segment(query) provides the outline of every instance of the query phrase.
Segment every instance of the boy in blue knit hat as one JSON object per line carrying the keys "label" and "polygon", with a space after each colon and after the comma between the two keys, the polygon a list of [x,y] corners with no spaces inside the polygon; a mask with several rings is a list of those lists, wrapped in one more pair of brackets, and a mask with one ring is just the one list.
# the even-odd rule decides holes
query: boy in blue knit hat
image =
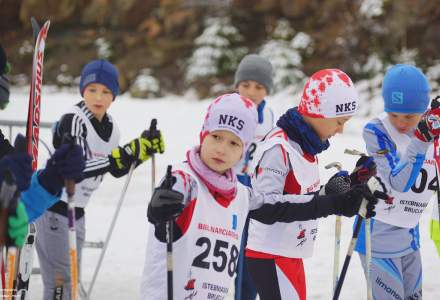
{"label": "boy in blue knit hat", "polygon": [[[363,131],[367,151],[377,165],[377,174],[386,185],[390,196],[388,201],[380,201],[376,207],[376,215],[371,224],[371,244],[372,248],[371,279],[374,299],[422,299],[422,267],[420,255],[419,232],[418,221],[437,188],[436,167],[434,151],[438,151],[437,138],[440,133],[440,108],[429,108],[429,98],[430,86],[426,77],[418,68],[410,65],[399,64],[390,68],[385,75],[382,86],[385,113],[367,123]],[[356,247],[365,270],[365,248],[364,239],[365,230],[364,223]]]}
{"label": "boy in blue knit hat", "polygon": [[[107,111],[119,93],[118,72],[115,66],[105,60],[93,60],[82,69],[79,90],[83,99],[62,116],[54,129],[53,142],[55,148],[60,147],[64,134],[70,134],[75,137],[77,142],[81,147],[85,157],[84,179],[76,184],[75,201],[75,211],[78,254],[78,266],[81,266],[81,256],[85,235],[85,208],[95,190],[99,188],[105,174],[109,172],[115,177],[120,177],[128,173],[130,167],[133,163],[137,166],[151,157],[152,154],[164,152],[164,143],[160,131],[150,132],[145,132],[124,146],[119,146],[119,132],[118,128]],[[44,284],[44,294],[43,299],[54,299],[54,289],[62,284],[63,299],[70,299],[70,286],[68,238],[67,198],[66,193],[62,193],[61,200],[54,205],[36,222],[38,234],[36,245]]]}

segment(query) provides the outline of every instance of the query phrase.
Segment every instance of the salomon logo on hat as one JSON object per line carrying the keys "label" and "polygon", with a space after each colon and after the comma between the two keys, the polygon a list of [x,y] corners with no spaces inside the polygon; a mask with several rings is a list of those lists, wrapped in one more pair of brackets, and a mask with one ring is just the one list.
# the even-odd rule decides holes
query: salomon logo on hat
{"label": "salomon logo on hat", "polygon": [[424,74],[417,68],[415,66],[403,64],[397,64],[387,71],[383,80],[382,89],[382,95],[384,100],[385,112],[394,112],[407,114],[416,113],[424,113],[428,107],[429,103],[429,98],[430,86],[428,81]]}
{"label": "salomon logo on hat", "polygon": [[403,102],[403,93],[399,92],[392,92],[391,97],[392,95],[392,103],[398,104],[402,104]]}

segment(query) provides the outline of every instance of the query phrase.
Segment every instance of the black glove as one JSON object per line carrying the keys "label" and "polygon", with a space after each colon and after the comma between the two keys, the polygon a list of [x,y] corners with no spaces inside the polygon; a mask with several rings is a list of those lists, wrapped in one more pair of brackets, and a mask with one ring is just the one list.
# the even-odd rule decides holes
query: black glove
{"label": "black glove", "polygon": [[182,211],[184,207],[183,202],[183,194],[179,192],[171,189],[176,181],[175,177],[171,175],[171,169],[169,168],[165,179],[162,183],[160,187],[155,189],[153,195],[149,204],[148,209],[147,216],[150,223],[156,224],[161,223],[175,219]]}
{"label": "black glove", "polygon": [[377,172],[377,166],[375,162],[374,161],[373,157],[362,155],[359,159],[356,164],[356,166],[352,173],[350,174],[351,186],[359,184],[366,183],[371,177],[376,176]]}
{"label": "black glove", "polygon": [[369,217],[374,217],[375,215],[374,208],[378,201],[369,190],[365,184],[361,184],[353,186],[348,192],[339,195],[338,197],[336,194],[333,200],[336,214],[339,214],[347,217],[351,217],[357,215],[360,209],[360,207],[364,198],[368,200],[366,216]]}
{"label": "black glove", "polygon": [[[374,217],[376,214],[374,210],[379,198],[386,201],[388,198],[387,191],[384,184],[382,182],[379,177],[373,177],[365,184],[354,185],[348,192],[338,195],[333,195],[334,206],[336,214],[340,214],[349,217],[359,214],[366,218]],[[364,199],[368,201],[365,210],[360,208]]]}
{"label": "black glove", "polygon": [[351,185],[350,178],[347,171],[339,171],[339,172],[332,176],[324,187],[324,193],[320,192],[321,195],[326,194],[324,195],[340,194],[346,192],[350,189]]}

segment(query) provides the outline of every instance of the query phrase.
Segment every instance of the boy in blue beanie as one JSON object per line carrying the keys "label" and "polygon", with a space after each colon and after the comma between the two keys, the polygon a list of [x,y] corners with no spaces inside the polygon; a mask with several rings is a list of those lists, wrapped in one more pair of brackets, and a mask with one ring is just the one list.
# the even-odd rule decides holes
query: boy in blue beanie
{"label": "boy in blue beanie", "polygon": [[[64,115],[54,128],[53,143],[55,148],[60,147],[63,136],[67,133],[75,137],[86,159],[83,180],[76,185],[75,200],[75,209],[78,256],[78,266],[81,266],[81,256],[85,235],[85,208],[95,190],[99,188],[105,174],[109,172],[115,177],[120,177],[128,173],[130,167],[133,163],[137,166],[151,157],[152,154],[164,152],[164,143],[160,131],[146,132],[123,146],[119,146],[119,132],[118,128],[107,111],[119,93],[118,72],[115,66],[105,60],[94,60],[87,64],[82,70],[79,88],[83,100],[75,105]],[[60,284],[58,279],[62,279],[63,299],[70,299],[70,280],[68,240],[67,197],[64,192],[61,200],[54,205],[36,222],[38,234],[36,245],[40,263],[44,286],[43,299],[54,299],[54,289]]]}
{"label": "boy in blue beanie", "polygon": [[[371,224],[371,244],[372,248],[371,279],[374,299],[422,299],[422,267],[419,248],[419,219],[437,187],[436,180],[436,166],[434,152],[440,132],[440,108],[428,109],[430,86],[426,77],[418,68],[410,65],[399,64],[390,68],[383,79],[382,92],[385,113],[367,123],[363,131],[367,151],[377,165],[377,174],[386,185],[390,197],[388,201],[380,201],[376,207],[376,215]],[[365,247],[364,240],[365,230],[364,223],[356,247],[365,271]]]}

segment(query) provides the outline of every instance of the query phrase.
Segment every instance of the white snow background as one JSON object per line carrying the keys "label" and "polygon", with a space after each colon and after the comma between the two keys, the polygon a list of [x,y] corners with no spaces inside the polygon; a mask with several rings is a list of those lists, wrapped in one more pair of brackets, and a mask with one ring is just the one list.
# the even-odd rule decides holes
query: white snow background
{"label": "white snow background", "polygon": [[[140,282],[146,253],[146,244],[149,225],[146,218],[146,208],[151,195],[151,160],[139,167],[134,173],[99,275],[91,299],[138,299]],[[148,127],[152,118],[158,118],[158,128],[163,132],[166,146],[166,153],[157,157],[157,182],[164,175],[167,165],[182,161],[187,150],[198,142],[198,136],[207,107],[212,99],[198,102],[189,91],[185,96],[167,96],[163,98],[146,100],[134,99],[125,95],[117,97],[109,111],[120,128],[122,144],[137,136]],[[308,299],[330,299],[332,288],[332,267],[334,240],[334,216],[320,220],[319,232],[313,257],[305,260]],[[120,194],[125,178],[116,179],[107,174],[100,188],[93,196],[86,210],[87,241],[104,240]],[[360,117],[356,117],[348,122],[344,134],[331,139],[331,147],[320,156],[320,169],[321,179],[324,184],[336,170],[325,170],[323,166],[334,161],[340,161],[346,169],[352,170],[357,157],[342,154],[345,148],[365,149],[361,135],[361,130],[367,119]],[[429,222],[432,204],[426,210],[421,220],[421,249],[424,270],[423,283],[424,300],[439,299],[440,292],[438,277],[440,270],[440,261],[433,244],[429,237]],[[41,121],[52,122],[58,119],[72,105],[81,100],[78,92],[70,90],[61,90],[46,86],[43,90],[41,108]],[[340,299],[366,299],[366,285],[359,260],[356,253],[352,259],[342,291]],[[0,112],[2,120],[27,120],[28,88],[12,88],[11,102],[5,111]],[[268,98],[268,105],[274,110],[276,118],[289,108],[299,103],[300,95],[292,95],[291,91],[286,90]],[[86,288],[91,279],[100,251],[96,249],[83,249],[82,278]],[[341,267],[351,236],[353,219],[343,218],[343,227],[341,251]],[[33,275],[31,283],[31,299],[41,299],[42,291],[41,276]],[[43,166],[48,156],[47,152],[40,142],[40,166]],[[42,129],[40,137],[51,146],[51,135],[49,130]],[[372,102],[375,112],[382,110],[380,98]],[[14,137],[17,132],[24,132],[24,127],[13,131]],[[8,134],[7,128],[3,127],[4,134]],[[361,102],[364,112],[366,103]],[[178,258],[173,261],[178,264]]]}

